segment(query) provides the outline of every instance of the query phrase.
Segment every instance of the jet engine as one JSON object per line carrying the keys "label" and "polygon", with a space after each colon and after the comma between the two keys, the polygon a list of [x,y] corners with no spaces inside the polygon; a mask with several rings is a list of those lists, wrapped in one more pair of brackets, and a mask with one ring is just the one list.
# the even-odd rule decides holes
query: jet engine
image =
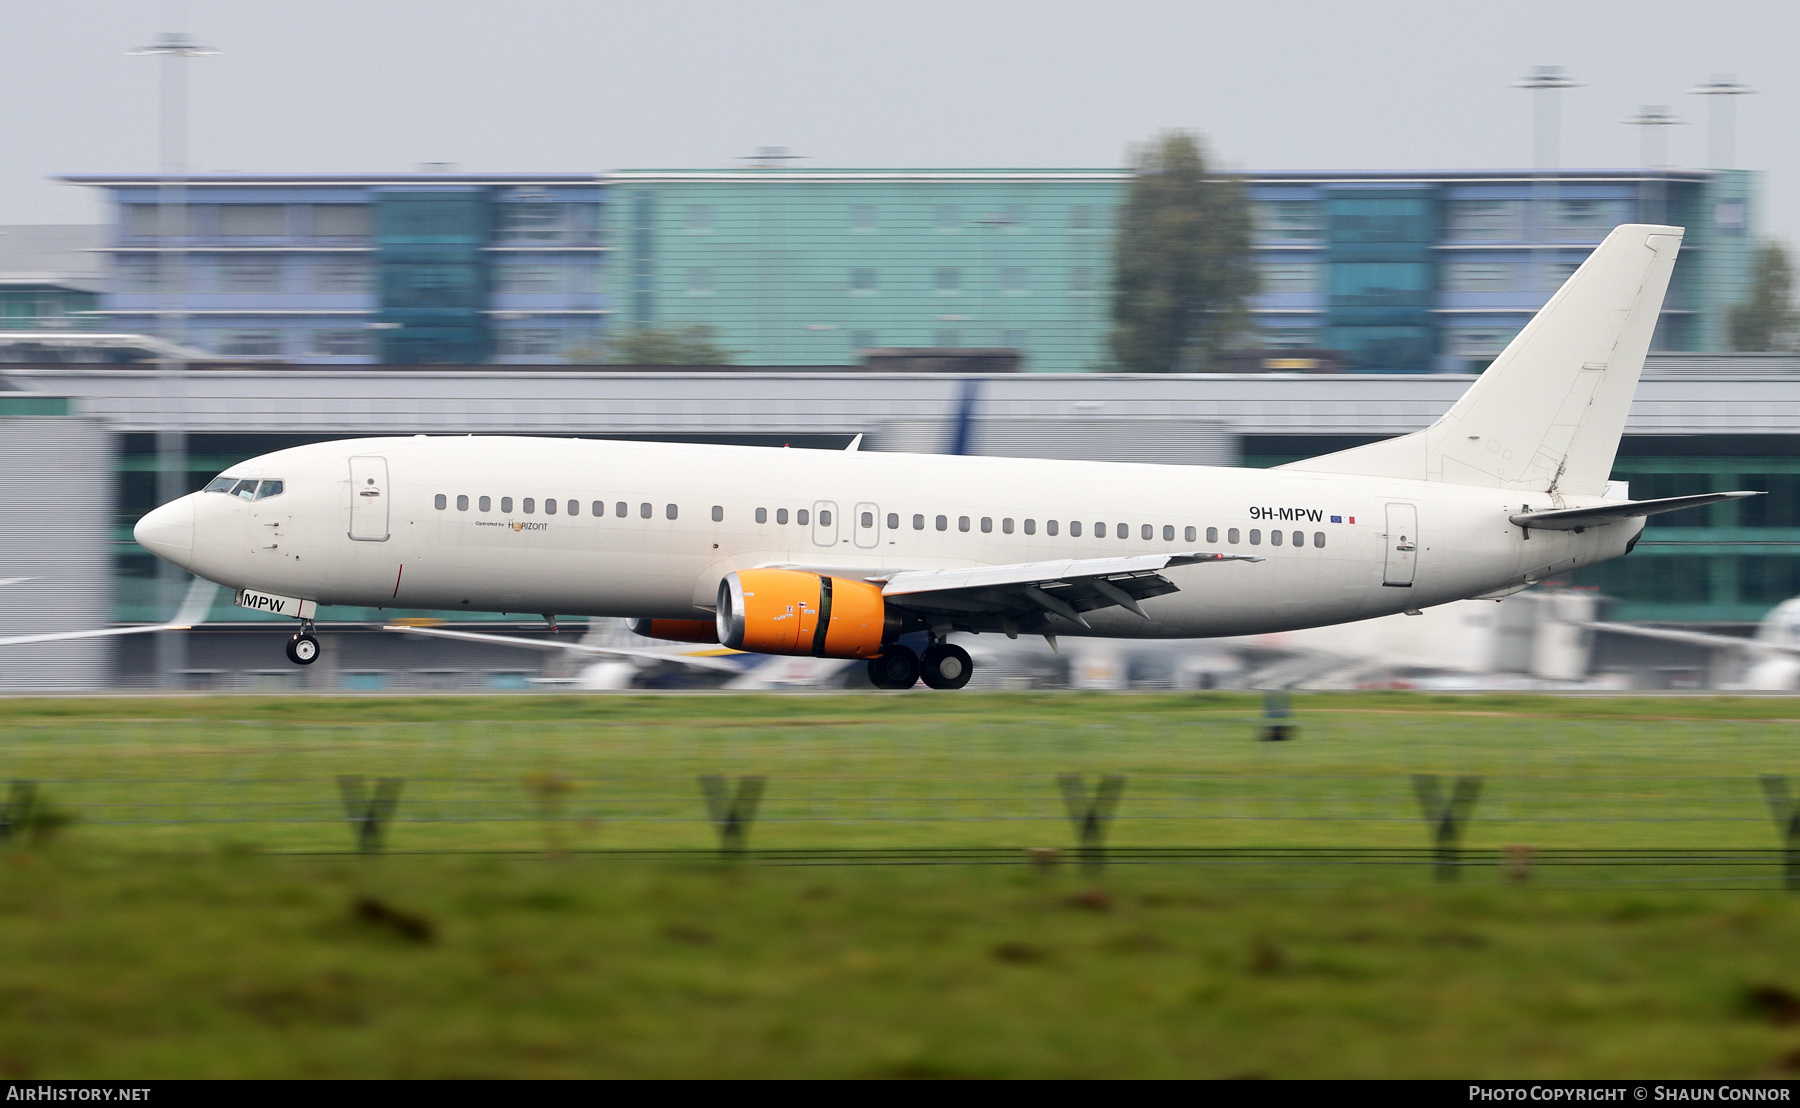
{"label": "jet engine", "polygon": [[729,573],[720,584],[716,614],[718,641],[730,648],[760,653],[843,658],[874,658],[898,635],[901,620],[887,610],[880,586],[869,582],[821,575],[796,570],[756,569]]}
{"label": "jet engine", "polygon": [[711,644],[719,641],[716,622],[707,620],[687,620],[639,618],[630,620],[628,625],[631,631],[640,636],[671,641]]}

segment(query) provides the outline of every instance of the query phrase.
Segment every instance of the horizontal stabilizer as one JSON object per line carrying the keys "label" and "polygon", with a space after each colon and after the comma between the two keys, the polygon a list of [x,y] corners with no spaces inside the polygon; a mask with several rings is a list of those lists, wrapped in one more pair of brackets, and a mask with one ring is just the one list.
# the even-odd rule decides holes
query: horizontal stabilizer
{"label": "horizontal stabilizer", "polygon": [[1525,528],[1551,530],[1581,530],[1627,519],[1649,516],[1765,494],[1757,491],[1732,491],[1610,504],[1580,508],[1523,512],[1510,516],[1511,523]]}
{"label": "horizontal stabilizer", "polygon": [[1592,630],[1683,643],[1711,648],[1737,650],[1754,653],[1800,654],[1800,645],[1646,625],[1593,621],[1576,621],[1573,625]]}

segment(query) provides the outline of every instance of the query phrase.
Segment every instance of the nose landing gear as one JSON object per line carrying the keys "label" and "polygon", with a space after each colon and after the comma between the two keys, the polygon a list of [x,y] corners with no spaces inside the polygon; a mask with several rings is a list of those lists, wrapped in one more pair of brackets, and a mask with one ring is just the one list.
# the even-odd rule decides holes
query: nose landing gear
{"label": "nose landing gear", "polygon": [[285,647],[286,655],[291,662],[298,665],[309,665],[316,661],[320,653],[321,647],[313,632],[313,625],[310,620],[302,623],[302,629],[288,640]]}

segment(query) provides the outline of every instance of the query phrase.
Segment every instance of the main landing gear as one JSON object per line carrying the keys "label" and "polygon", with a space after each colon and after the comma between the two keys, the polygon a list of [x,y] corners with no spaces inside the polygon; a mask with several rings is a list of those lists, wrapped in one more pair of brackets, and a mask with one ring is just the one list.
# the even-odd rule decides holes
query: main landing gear
{"label": "main landing gear", "polygon": [[960,689],[967,685],[972,675],[973,665],[969,653],[959,646],[940,641],[934,643],[920,656],[907,647],[897,644],[887,647],[882,655],[868,661],[868,677],[877,689],[909,689],[921,679],[929,688],[945,690]]}
{"label": "main landing gear", "polygon": [[313,633],[314,627],[310,620],[302,623],[302,629],[289,639],[285,648],[288,659],[296,665],[309,665],[318,659],[321,649],[319,642]]}

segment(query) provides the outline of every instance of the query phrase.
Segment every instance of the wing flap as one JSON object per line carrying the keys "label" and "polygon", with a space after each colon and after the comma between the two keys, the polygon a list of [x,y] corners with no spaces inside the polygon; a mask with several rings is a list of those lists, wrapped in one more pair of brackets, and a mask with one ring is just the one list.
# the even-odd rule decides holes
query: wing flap
{"label": "wing flap", "polygon": [[1010,635],[1022,631],[1039,632],[1051,626],[1055,617],[1087,628],[1084,613],[1119,605],[1147,619],[1138,602],[1180,590],[1161,572],[1169,567],[1232,561],[1261,562],[1260,556],[1199,551],[935,570],[897,572],[884,579],[883,594],[893,606],[929,616],[943,616],[970,622],[972,629],[997,627]]}

